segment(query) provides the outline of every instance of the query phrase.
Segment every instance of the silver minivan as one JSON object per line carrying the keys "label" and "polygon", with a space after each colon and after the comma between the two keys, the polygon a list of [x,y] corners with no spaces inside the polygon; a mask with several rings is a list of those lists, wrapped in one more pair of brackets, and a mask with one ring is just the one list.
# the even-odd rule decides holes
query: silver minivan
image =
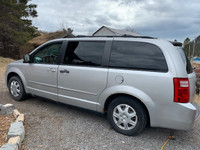
{"label": "silver minivan", "polygon": [[29,54],[25,55],[23,60],[10,63],[7,68],[6,75],[6,80],[11,97],[18,101],[25,99],[27,94],[32,94],[37,96],[44,97],[59,102],[107,114],[107,118],[114,129],[118,132],[127,135],[135,135],[143,131],[149,121],[150,127],[160,127],[174,129],[185,130],[192,129],[195,121],[199,115],[198,105],[194,102],[196,78],[190,63],[186,57],[183,51],[180,43],[167,41],[148,37],[136,37],[123,36],[119,37],[79,37],[67,39],[58,39],[50,41],[40,46]]}

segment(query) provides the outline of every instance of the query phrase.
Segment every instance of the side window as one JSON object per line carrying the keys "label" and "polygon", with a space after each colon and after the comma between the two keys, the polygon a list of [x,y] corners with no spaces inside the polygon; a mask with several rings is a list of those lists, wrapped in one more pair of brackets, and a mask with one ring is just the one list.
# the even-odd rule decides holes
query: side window
{"label": "side window", "polygon": [[102,58],[103,53],[105,45],[105,42],[97,41],[90,41],[92,42],[86,41],[69,41],[68,44],[66,51],[64,62],[64,64],[76,65],[81,66],[101,66]]}
{"label": "side window", "polygon": [[159,47],[149,43],[140,42],[122,41],[114,41],[113,44],[110,59],[110,67],[115,67],[132,69],[141,70],[146,70],[163,72],[167,72],[168,70],[167,64],[163,54]]}
{"label": "side window", "polygon": [[58,55],[61,47],[62,43],[54,43],[56,44],[51,44],[46,46],[42,48],[37,52],[33,55],[33,63],[48,64],[56,64],[57,62]]}

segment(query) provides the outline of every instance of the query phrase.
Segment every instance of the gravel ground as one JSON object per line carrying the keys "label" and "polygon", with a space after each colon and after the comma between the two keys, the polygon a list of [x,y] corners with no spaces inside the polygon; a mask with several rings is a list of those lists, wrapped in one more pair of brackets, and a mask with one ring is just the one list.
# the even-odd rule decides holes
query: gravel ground
{"label": "gravel ground", "polygon": [[[40,98],[29,98],[28,100],[20,102],[16,102],[9,97],[8,91],[5,85],[4,77],[4,73],[0,72],[0,103],[4,104],[9,103],[13,103],[20,112],[25,114],[25,124],[26,134],[24,142],[22,148],[26,150],[30,149],[31,150],[39,149],[52,150],[64,150],[73,149],[77,150],[82,149],[86,149],[90,150],[95,149],[108,150],[106,149],[113,150],[124,149],[133,150],[137,149],[138,150],[159,150],[165,142],[170,134],[171,130],[167,129],[153,128],[147,127],[144,132],[134,137],[126,136],[122,135],[115,132],[108,123],[105,116],[98,115],[92,112],[87,111],[54,102]],[[169,150],[175,149],[198,150],[200,149],[200,118],[195,125],[194,129],[190,131],[174,131],[175,140],[170,140],[167,144],[164,149]]]}

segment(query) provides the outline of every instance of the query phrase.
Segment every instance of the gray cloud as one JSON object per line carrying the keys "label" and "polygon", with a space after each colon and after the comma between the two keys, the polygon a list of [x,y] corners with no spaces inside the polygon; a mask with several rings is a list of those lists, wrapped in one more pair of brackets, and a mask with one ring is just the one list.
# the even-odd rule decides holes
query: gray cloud
{"label": "gray cloud", "polygon": [[112,25],[111,18],[106,15],[105,16],[101,15],[98,15],[96,19],[95,18],[95,23],[104,25],[111,26]]}
{"label": "gray cloud", "polygon": [[37,26],[39,29],[49,31],[55,31],[63,28],[64,27],[71,27],[74,31],[75,34],[86,34],[91,33],[95,31],[103,25],[109,26],[114,28],[123,29],[128,27],[143,35],[147,35],[167,39],[177,39],[182,42],[188,35],[192,40],[196,36],[200,34],[200,28],[199,30],[200,22],[200,4],[198,0],[192,0],[188,1],[184,0],[180,1],[164,0],[166,1],[150,0],[97,0],[93,1],[89,0],[78,0],[74,1],[68,0],[50,0],[46,1],[36,0],[32,0],[30,3],[38,4],[38,18],[33,19],[33,25]]}

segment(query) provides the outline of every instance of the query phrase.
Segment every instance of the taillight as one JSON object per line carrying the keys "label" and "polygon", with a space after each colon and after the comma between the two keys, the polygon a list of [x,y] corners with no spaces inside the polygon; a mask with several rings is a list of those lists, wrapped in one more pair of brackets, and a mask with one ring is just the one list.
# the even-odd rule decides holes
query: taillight
{"label": "taillight", "polygon": [[190,96],[189,91],[189,82],[188,78],[174,78],[174,102],[185,103],[189,102],[189,94]]}

